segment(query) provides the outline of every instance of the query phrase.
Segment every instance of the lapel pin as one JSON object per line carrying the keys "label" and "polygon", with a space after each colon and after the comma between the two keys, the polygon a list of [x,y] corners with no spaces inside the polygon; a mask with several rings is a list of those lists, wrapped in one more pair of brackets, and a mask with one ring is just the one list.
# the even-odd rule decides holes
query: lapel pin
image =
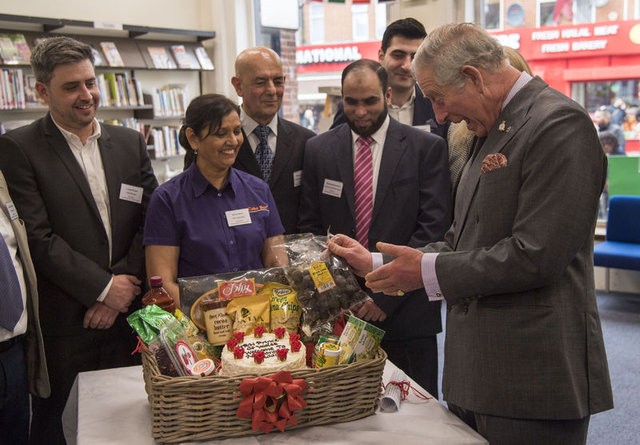
{"label": "lapel pin", "polygon": [[510,126],[508,127],[507,128],[506,123],[507,122],[503,121],[499,124],[498,130],[502,132],[506,132],[506,133],[510,132],[511,128]]}

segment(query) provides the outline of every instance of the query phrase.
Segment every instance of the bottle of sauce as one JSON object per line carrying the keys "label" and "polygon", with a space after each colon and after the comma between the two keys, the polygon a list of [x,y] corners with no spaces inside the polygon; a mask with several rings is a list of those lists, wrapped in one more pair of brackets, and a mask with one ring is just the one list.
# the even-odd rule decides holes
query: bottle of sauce
{"label": "bottle of sauce", "polygon": [[158,276],[152,276],[150,280],[151,289],[143,296],[142,301],[143,307],[151,304],[155,304],[164,310],[173,314],[176,308],[174,300],[170,295],[163,287],[162,277]]}

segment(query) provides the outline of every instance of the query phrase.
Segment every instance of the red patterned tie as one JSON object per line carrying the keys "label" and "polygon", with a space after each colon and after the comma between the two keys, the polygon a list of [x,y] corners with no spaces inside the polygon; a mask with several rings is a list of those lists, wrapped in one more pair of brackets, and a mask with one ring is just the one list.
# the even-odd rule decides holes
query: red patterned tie
{"label": "red patterned tie", "polygon": [[357,149],[354,166],[355,200],[356,238],[365,248],[368,248],[368,234],[370,229],[373,206],[373,167],[371,151],[371,145],[374,140],[370,137],[359,137],[357,140]]}

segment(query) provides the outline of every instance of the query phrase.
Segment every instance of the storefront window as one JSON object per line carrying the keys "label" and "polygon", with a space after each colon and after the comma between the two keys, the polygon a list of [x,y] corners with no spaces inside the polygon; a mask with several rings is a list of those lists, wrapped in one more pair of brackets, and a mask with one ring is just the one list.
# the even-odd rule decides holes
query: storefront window
{"label": "storefront window", "polygon": [[362,4],[353,4],[352,7],[352,21],[353,37],[353,41],[364,41],[369,40],[369,24],[368,5]]}
{"label": "storefront window", "polygon": [[377,3],[375,13],[375,40],[382,40],[383,35],[387,25],[387,7],[386,3]]}
{"label": "storefront window", "polygon": [[488,30],[494,30],[503,28],[501,21],[502,14],[501,13],[501,4],[500,0],[483,0],[482,5],[482,16],[481,14],[482,21],[481,25]]}
{"label": "storefront window", "polygon": [[324,14],[324,7],[322,3],[317,3],[313,2],[309,4],[309,33],[310,43],[315,44],[324,43],[325,39]]}
{"label": "storefront window", "polygon": [[538,21],[537,26],[549,26],[556,25],[553,18],[556,1],[538,1]]}

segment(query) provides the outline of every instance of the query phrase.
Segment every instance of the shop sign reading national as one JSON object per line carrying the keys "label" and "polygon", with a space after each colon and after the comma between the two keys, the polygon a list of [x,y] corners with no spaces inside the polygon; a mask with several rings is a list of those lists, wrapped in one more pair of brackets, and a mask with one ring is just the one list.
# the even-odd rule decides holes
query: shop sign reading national
{"label": "shop sign reading national", "polygon": [[511,29],[507,31],[491,33],[503,44],[519,50],[523,57],[529,61],[544,59],[549,59],[588,56],[604,56],[637,54],[640,50],[640,21],[613,21],[576,25],[569,25],[554,27]]}
{"label": "shop sign reading national", "polygon": [[338,72],[352,62],[361,59],[367,59],[378,60],[378,51],[380,47],[380,41],[373,41],[371,42],[358,42],[338,44],[300,46],[296,48],[296,62],[298,74],[306,74],[322,72]]}

